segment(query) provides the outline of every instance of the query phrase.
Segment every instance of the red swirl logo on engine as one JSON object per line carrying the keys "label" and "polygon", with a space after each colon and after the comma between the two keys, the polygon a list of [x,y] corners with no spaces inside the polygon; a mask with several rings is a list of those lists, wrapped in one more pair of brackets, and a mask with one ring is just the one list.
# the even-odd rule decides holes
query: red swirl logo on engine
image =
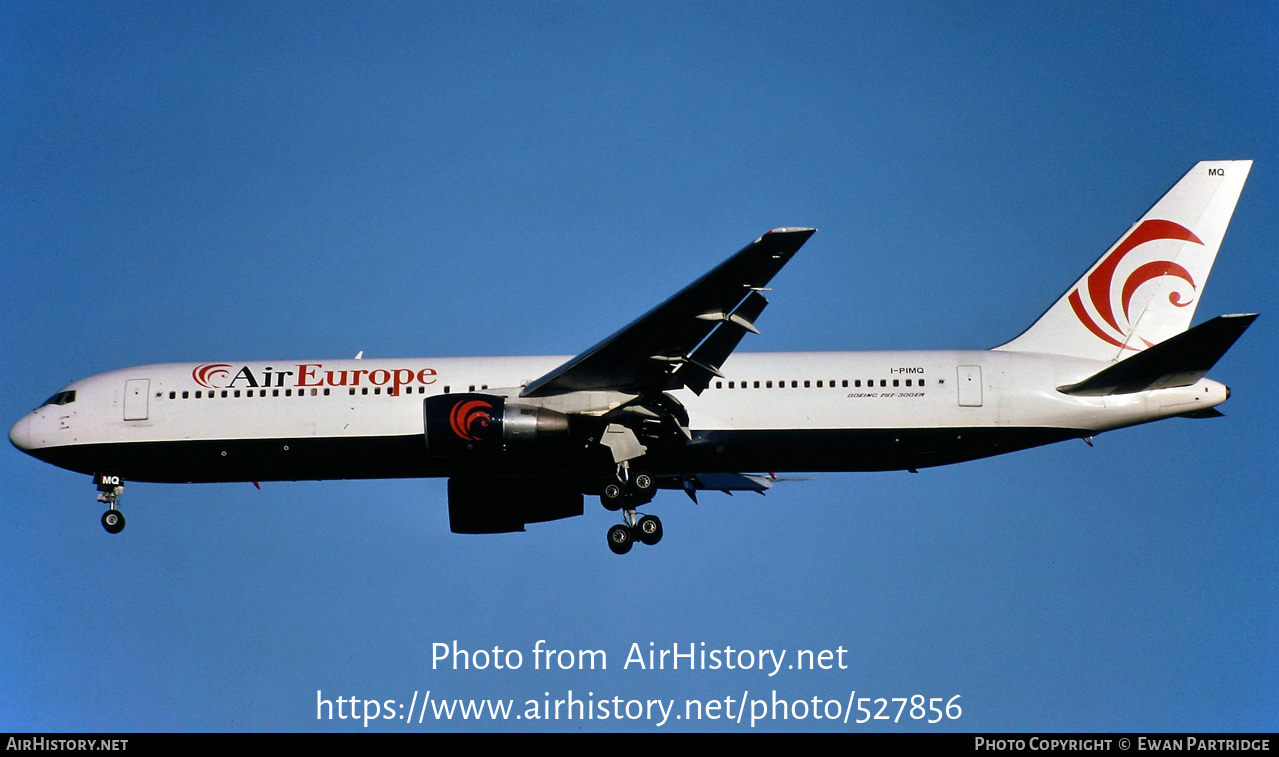
{"label": "red swirl logo on engine", "polygon": [[[1204,244],[1194,233],[1177,223],[1164,220],[1148,220],[1143,222],[1118,244],[1085,279],[1085,283],[1069,292],[1069,303],[1081,323],[1093,334],[1114,346],[1135,351],[1141,348],[1127,343],[1134,326],[1130,309],[1134,295],[1141,286],[1157,278],[1170,276],[1186,283],[1190,291],[1186,297],[1176,289],[1169,293],[1168,300],[1174,307],[1186,307],[1192,302],[1197,288],[1190,273],[1182,266],[1170,260],[1156,258],[1145,262],[1125,261],[1129,254],[1144,244],[1160,240],[1173,240]],[[1098,317],[1094,318],[1085,305],[1084,297]],[[1152,346],[1151,342],[1141,339],[1145,346]]]}
{"label": "red swirl logo on engine", "polygon": [[482,441],[480,434],[492,424],[492,417],[490,413],[492,405],[484,400],[471,400],[460,402],[454,405],[449,414],[450,427],[454,434],[467,441]]}
{"label": "red swirl logo on engine", "polygon": [[229,375],[230,364],[203,364],[193,369],[192,376],[196,383],[206,388],[219,388],[221,384],[215,383],[216,377]]}

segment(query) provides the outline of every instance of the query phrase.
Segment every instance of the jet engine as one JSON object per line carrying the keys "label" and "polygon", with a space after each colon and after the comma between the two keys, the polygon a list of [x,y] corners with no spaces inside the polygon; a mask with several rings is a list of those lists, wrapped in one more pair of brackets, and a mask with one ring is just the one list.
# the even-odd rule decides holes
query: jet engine
{"label": "jet engine", "polygon": [[539,407],[507,401],[503,396],[478,393],[460,393],[431,396],[424,400],[424,429],[428,454],[442,457],[492,454],[503,451],[510,445],[524,446],[531,443],[567,439],[570,419],[565,414]]}

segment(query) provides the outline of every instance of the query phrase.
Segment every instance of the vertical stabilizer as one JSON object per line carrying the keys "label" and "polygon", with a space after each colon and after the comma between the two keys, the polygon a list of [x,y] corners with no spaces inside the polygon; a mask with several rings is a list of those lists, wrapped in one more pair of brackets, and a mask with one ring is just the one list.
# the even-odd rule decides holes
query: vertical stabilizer
{"label": "vertical stabilizer", "polygon": [[1020,336],[995,349],[1055,354],[1114,361],[1122,360],[1188,329],[1253,161],[1204,161],[1197,164],[1108,250],[1053,306]]}

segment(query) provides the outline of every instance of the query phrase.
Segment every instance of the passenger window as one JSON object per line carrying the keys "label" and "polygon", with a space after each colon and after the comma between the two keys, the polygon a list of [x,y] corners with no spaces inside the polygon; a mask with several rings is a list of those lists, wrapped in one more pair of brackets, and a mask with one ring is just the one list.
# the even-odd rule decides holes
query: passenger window
{"label": "passenger window", "polygon": [[900,386],[899,379],[894,379],[892,383],[893,387],[898,387]]}
{"label": "passenger window", "polygon": [[757,388],[756,389],[760,388],[760,382],[757,380],[753,382],[753,388]]}

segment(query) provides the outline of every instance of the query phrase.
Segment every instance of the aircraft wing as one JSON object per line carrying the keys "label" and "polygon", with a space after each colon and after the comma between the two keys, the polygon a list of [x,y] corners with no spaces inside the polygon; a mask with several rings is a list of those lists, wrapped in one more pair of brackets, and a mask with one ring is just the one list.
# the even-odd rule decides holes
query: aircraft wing
{"label": "aircraft wing", "polygon": [[760,292],[817,229],[809,228],[777,228],[763,235],[714,269],[632,323],[525,387],[521,397],[545,397],[574,391],[611,390],[641,393],[687,386],[700,394],[747,331],[758,333],[753,323],[768,302]]}

